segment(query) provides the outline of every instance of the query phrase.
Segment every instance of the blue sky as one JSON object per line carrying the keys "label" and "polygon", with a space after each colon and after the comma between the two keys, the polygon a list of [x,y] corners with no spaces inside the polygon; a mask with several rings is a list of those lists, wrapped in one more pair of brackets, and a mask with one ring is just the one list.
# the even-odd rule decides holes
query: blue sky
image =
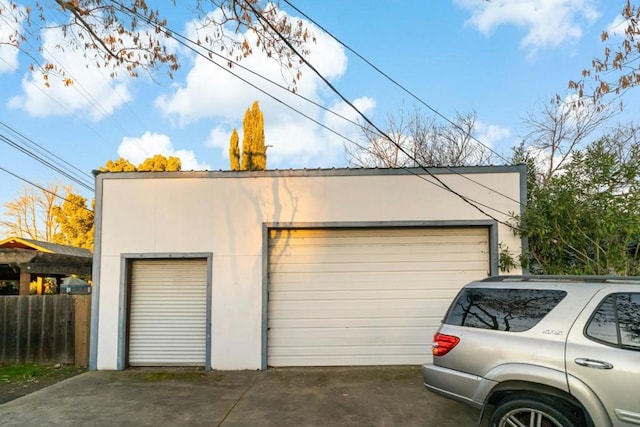
{"label": "blue sky", "polygon": [[[474,136],[505,155],[526,133],[521,120],[556,94],[565,95],[568,80],[579,78],[581,70],[602,53],[601,32],[614,22],[624,2],[605,0],[474,0],[434,1],[290,0],[297,7],[445,116],[453,118],[456,113],[476,112],[479,126]],[[136,164],[152,154],[177,155],[183,160],[183,170],[228,170],[228,140],[233,127],[240,129],[244,111],[257,99],[264,113],[269,169],[346,167],[345,142],[210,63],[179,49],[182,67],[171,81],[164,76],[108,79],[105,71],[87,67],[78,53],[57,50],[54,46],[60,34],[43,32],[43,52],[30,51],[64,67],[76,83],[66,88],[57,79],[46,89],[39,74],[28,71],[32,61],[13,47],[0,45],[0,120],[86,173],[121,155]],[[316,28],[317,43],[311,45],[310,62],[377,124],[383,128],[387,113],[414,108],[414,100]],[[6,144],[0,142],[0,166],[43,186],[53,181],[65,187],[71,182]],[[281,90],[267,84],[235,67],[233,73],[244,75],[278,99],[302,111],[351,139],[361,138],[357,128]],[[304,70],[298,89],[302,94],[350,118],[357,117],[308,70]],[[244,60],[241,64],[287,86],[277,64],[257,53]],[[187,1],[166,10],[170,28],[192,36]],[[0,206],[15,198],[25,183],[0,170]],[[639,95],[630,90],[625,100],[627,108],[619,120],[633,118]],[[0,43],[8,39],[10,21],[0,19]],[[75,184],[74,189],[91,199],[92,194]],[[296,17],[296,12],[283,6],[284,11]],[[0,8],[6,7],[8,0],[0,0]]]}

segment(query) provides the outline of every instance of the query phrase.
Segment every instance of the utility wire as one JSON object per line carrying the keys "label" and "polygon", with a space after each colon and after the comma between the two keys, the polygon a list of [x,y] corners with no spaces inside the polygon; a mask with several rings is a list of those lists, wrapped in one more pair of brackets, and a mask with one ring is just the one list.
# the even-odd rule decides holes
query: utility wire
{"label": "utility wire", "polygon": [[[237,78],[283,105],[291,109],[311,121],[325,129],[335,134],[339,137],[352,143],[361,148],[363,147],[343,135],[304,113],[298,110],[241,77],[231,72],[228,68],[213,61],[208,57],[184,42],[186,40],[193,44],[203,48],[198,43],[185,37],[178,33],[164,27],[176,41],[190,50],[233,75]],[[369,120],[352,104],[337,91],[316,69],[303,58],[301,59],[335,92],[349,105],[359,114],[382,136],[389,140],[395,145],[399,147],[403,153],[413,160],[417,165],[419,162],[408,154],[405,150],[400,147],[387,135],[378,128]],[[404,168],[416,176],[448,191],[455,192],[442,181],[425,168],[424,166],[420,165],[426,172],[440,184],[436,184],[428,180],[424,176],[419,175],[407,168]],[[362,125],[346,118],[309,99],[297,94],[297,95],[311,103],[349,122],[361,127]],[[135,15],[143,19],[150,24],[157,26],[158,24],[153,22],[145,17],[121,4],[114,0],[113,3],[119,6],[122,10]],[[289,93],[291,93],[288,89],[241,65],[240,67],[255,75],[264,79],[281,88]],[[63,174],[86,188],[88,187],[49,163],[45,162],[44,164]],[[481,204],[465,197],[456,193],[466,202],[478,209],[486,215],[492,218],[473,203]],[[33,154],[25,151],[9,141],[5,141],[16,148],[35,158]],[[285,42],[294,53],[301,57],[299,53],[285,39]],[[206,50],[222,58],[226,61],[230,60],[208,49]],[[480,205],[506,215],[505,213],[486,205]],[[281,38],[283,38],[282,34],[276,31],[276,34]],[[90,100],[91,104],[96,104]],[[250,6],[254,11],[256,13],[252,6]],[[88,188],[92,191],[94,189]]]}
{"label": "utility wire", "polygon": [[[181,45],[235,77],[272,99],[298,114],[330,132],[362,149],[366,148],[315,119],[295,108],[230,70],[229,67],[216,63],[210,57],[195,49],[191,44],[212,54],[218,55],[227,62],[237,63],[226,58],[208,49],[197,42],[190,39],[172,30],[166,26],[155,23],[139,13],[129,8],[115,0],[112,0],[121,10],[134,15],[151,25],[158,26]],[[450,192],[453,192],[446,184],[436,177],[415,159],[409,156],[421,169],[425,171],[438,182],[431,181],[422,175],[407,167],[401,168],[435,186]],[[467,197],[458,196],[479,210],[478,205],[506,216],[510,215],[493,207],[479,202]],[[243,66],[240,67],[260,77],[291,93],[288,89],[250,70]],[[363,127],[359,123],[351,121],[321,105],[320,107],[358,126]],[[375,129],[381,136],[385,137],[395,144],[386,134],[376,127]],[[485,215],[499,222],[501,222],[492,216],[485,213]],[[499,194],[496,190],[486,187],[488,189]],[[348,105],[355,109],[352,104],[346,101]],[[479,185],[484,186],[484,185],[472,180],[474,182]],[[462,175],[458,172],[452,171],[458,175]],[[408,154],[404,149],[403,153]],[[302,99],[307,99],[299,95]]]}
{"label": "utility wire", "polygon": [[[73,115],[74,113],[68,106],[63,104],[57,99],[51,96],[50,91],[43,90],[41,86],[31,79],[28,83],[39,91],[56,104],[66,111],[69,115]],[[20,49],[21,52],[26,55],[42,70],[45,69],[38,59],[26,50]],[[83,125],[98,137],[104,141],[106,141],[105,136],[100,133],[93,127],[83,123]],[[14,67],[5,60],[0,57],[1,60],[17,73],[19,68]],[[35,51],[39,51],[39,48],[34,48],[27,37],[26,44]],[[77,92],[91,103],[93,102],[84,94],[76,88]],[[11,29],[17,32],[16,28],[11,26],[11,24],[5,18],[4,20]],[[59,64],[61,69],[67,72],[60,62],[52,55],[54,59]],[[40,27],[40,32],[52,28],[48,28],[45,26]],[[35,37],[32,30],[27,30],[28,35]],[[105,112],[103,107],[96,107],[104,111],[103,112],[106,116],[110,115]],[[119,127],[122,131],[122,127],[115,123],[117,127]],[[2,18],[1,13],[0,18]]]}
{"label": "utility wire", "polygon": [[[164,31],[181,45],[208,61],[219,68],[229,73],[243,82],[257,90],[270,98],[302,116],[339,137],[349,141],[347,137],[297,109],[287,104],[283,101],[255,84],[240,76],[234,73],[227,67],[214,61],[206,55],[190,45],[190,43],[209,52],[217,55],[217,53],[203,47],[195,41],[181,35],[165,26],[161,26]],[[144,20],[148,23],[154,25],[159,26],[144,16],[135,11],[128,8],[119,2],[112,0],[113,3],[119,6],[122,10],[132,14]],[[226,62],[234,62],[225,58],[221,56]],[[346,120],[349,120],[334,112],[333,113]],[[252,74],[260,76],[256,72],[250,71]],[[274,84],[278,85],[277,83],[270,81]],[[261,76],[263,79],[270,80]],[[188,40],[188,43],[182,40]],[[292,92],[287,90],[288,94]],[[332,111],[324,107],[328,111]],[[281,87],[286,90],[282,85]]]}
{"label": "utility wire", "polygon": [[23,134],[13,127],[0,120],[0,125],[16,135],[32,147],[35,146],[40,152],[59,161],[70,168],[78,172],[82,176],[89,179],[89,182],[93,183],[93,178],[91,174],[84,171],[54,153],[50,150],[44,147],[36,142],[32,139]]}
{"label": "utility wire", "polygon": [[[41,50],[51,56],[51,58],[58,64],[59,69],[63,71],[64,75],[69,76],[73,82],[70,86],[81,96],[87,100],[89,104],[93,106],[98,112],[108,118],[114,125],[118,129],[124,134],[128,133],[121,125],[93,95],[90,90],[86,89],[82,84],[63,64],[50,50],[43,46]],[[112,88],[111,89],[122,99],[122,97],[116,89]],[[99,68],[97,69],[104,78]]]}
{"label": "utility wire", "polygon": [[[210,57],[204,56],[190,47],[184,44],[187,43],[196,46],[211,55],[218,57],[226,63],[230,64],[234,67],[237,67],[289,93],[339,118],[364,130],[365,126],[358,122],[348,118],[333,110],[297,92],[293,92],[287,87],[245,66],[241,63],[223,55],[171,29],[165,25],[160,25],[150,20],[140,13],[130,9],[118,1],[112,0],[113,3],[128,13],[133,14],[139,18],[144,20],[149,24],[158,26],[167,32],[170,36],[178,41],[178,38],[185,43],[179,43],[205,59],[217,65]],[[236,77],[241,78],[236,75],[232,73]]]}
{"label": "utility wire", "polygon": [[448,191],[455,195],[487,217],[501,224],[511,227],[511,225],[494,217],[472,202],[463,195],[454,190],[438,177],[430,171],[401,146],[396,142],[376,125],[351,102],[301,54],[298,51],[280,32],[271,22],[263,17],[261,13],[257,11],[251,1],[244,0],[244,2],[262,24],[265,30],[269,29],[280,38],[283,43],[308,67],[341,99],[355,111],[361,118],[381,135],[395,146],[399,150],[441,185]]}
{"label": "utility wire", "polygon": [[[73,89],[100,113],[114,124],[114,126],[126,134],[127,132],[123,127],[91,93],[91,91],[84,87],[81,83],[62,63],[50,50],[43,46],[41,49],[34,48],[28,38],[26,42],[33,50],[40,50],[50,55],[53,60],[58,64],[59,68],[63,73],[71,78],[73,82]],[[64,109],[70,114],[74,113],[69,107],[63,104],[41,88],[41,87],[32,81],[28,82],[35,87],[46,96]],[[22,52],[32,59],[35,64],[42,70],[44,69],[43,65],[32,55],[28,51],[20,49]],[[4,20],[7,25],[18,34],[18,30],[12,26],[10,22],[0,14],[0,20]],[[129,108],[131,114],[138,122],[143,123],[139,116],[133,109]],[[112,89],[127,107],[129,102],[125,100],[119,91]],[[99,134],[96,129],[85,124],[86,127],[92,131],[102,139],[105,140],[104,135]],[[105,81],[108,81],[106,76],[102,72],[100,67],[95,69]],[[52,28],[42,25],[38,31],[52,30]],[[134,138],[134,144],[141,148],[141,142]],[[32,29],[26,30],[30,36],[35,37]],[[19,70],[9,64],[2,58],[0,58],[2,60],[15,71]]]}
{"label": "utility wire", "polygon": [[[366,149],[359,144],[320,122],[285,103],[262,89],[251,83],[234,73],[226,67],[212,61],[209,57],[196,50],[185,42],[186,41],[203,49],[203,47],[196,42],[172,30],[167,27],[163,27],[180,44],[244,82],[311,121],[341,138],[363,149]],[[78,181],[64,173],[65,172],[41,159],[38,160],[37,156],[25,149],[20,147],[13,141],[5,141],[15,148],[36,159],[47,166],[68,177],[78,183]],[[364,127],[359,123],[355,122],[312,100],[296,93],[295,95],[332,114],[359,127]],[[287,88],[234,61],[230,61],[236,65],[250,73],[288,92],[286,93],[291,93]],[[145,17],[137,13],[114,1],[120,8],[139,17],[144,19]],[[427,180],[424,176],[419,175],[407,168],[404,168],[409,172],[439,187],[444,188],[440,185]],[[225,61],[229,61],[229,59],[209,49],[204,48],[208,52],[219,57]],[[23,135],[4,123],[0,122],[4,126],[26,139]],[[505,213],[486,205],[482,205],[499,213],[505,214]],[[145,20],[150,24],[155,24],[146,18]],[[77,169],[64,160],[63,161],[77,170]],[[61,159],[52,153],[51,153],[55,158]],[[34,142],[32,141],[38,147],[43,148]],[[89,188],[92,192],[94,188]]]}
{"label": "utility wire", "polygon": [[[362,149],[366,150],[366,148],[346,137],[338,132],[306,114],[299,111],[272,95],[241,77],[231,72],[228,68],[214,62],[208,57],[185,43],[184,39],[202,49],[203,47],[198,43],[176,32],[171,30],[165,26],[162,26],[174,39],[187,48],[207,60],[226,71],[273,99],[296,112],[311,121],[341,138],[352,143]],[[291,93],[287,88],[233,61],[209,49],[204,48],[206,51],[223,59],[228,62],[231,62],[254,75],[263,79],[287,91],[287,93]],[[364,128],[361,124],[347,118],[327,108],[316,102],[297,93],[294,94],[318,107],[323,109],[338,117],[359,127]],[[151,25],[157,26],[159,25],[146,17],[116,1],[111,1],[125,11],[142,19]],[[480,183],[449,168],[455,173],[491,191],[502,194]],[[101,107],[92,96],[89,102],[97,107]],[[433,184],[446,189],[446,185],[440,180],[436,178],[441,184],[438,185],[429,180]],[[506,214],[492,207],[480,204],[487,208],[506,215]],[[377,128],[374,126],[375,130],[382,136],[389,138]],[[56,61],[60,64],[60,62],[49,52]],[[416,175],[425,180],[424,176]],[[420,163],[413,159],[416,164]],[[406,168],[411,173],[415,173]],[[469,202],[473,200],[467,198]],[[478,203],[476,200],[472,202]],[[283,35],[277,34],[281,37]]]}
{"label": "utility wire", "polygon": [[55,171],[61,175],[81,186],[90,191],[94,191],[93,187],[87,184],[80,179],[67,172],[63,169],[57,166],[51,162],[43,158],[37,154],[22,146],[13,140],[9,138],[4,135],[0,135],[0,141],[1,141],[25,154],[47,167]]}
{"label": "utility wire", "polygon": [[[76,203],[72,201],[41,186],[5,168],[0,165],[0,170],[1,170],[10,175],[26,183],[39,189],[56,197],[60,199],[72,203]],[[78,206],[94,214],[94,211],[90,209],[83,205]]]}
{"label": "utility wire", "polygon": [[392,83],[428,109],[451,125],[469,136],[473,140],[486,148],[506,163],[510,163],[510,161],[487,145],[475,137],[460,126],[423,100],[416,95],[411,91],[390,76],[374,64],[338,38],[302,11],[287,0],[282,0],[293,9],[319,28],[325,33],[345,48],[351,52],[387,79]]}
{"label": "utility wire", "polygon": [[[178,38],[182,40],[197,46],[210,54],[218,57],[226,62],[238,67],[261,79],[266,81],[290,93],[292,93],[288,88],[244,66],[240,63],[232,60],[219,53],[212,50],[194,41],[183,35],[172,30],[165,26],[161,27],[168,31],[174,39]],[[294,95],[310,103],[315,106],[324,110],[339,118],[364,130],[368,129],[360,123],[350,119],[328,108],[321,104],[302,95],[297,92],[293,92]],[[519,201],[467,176],[458,172],[454,168],[447,166],[442,166],[453,173],[481,187],[500,195],[509,200],[519,204],[524,205]],[[337,133],[323,124],[319,125],[355,145],[364,151],[368,151],[367,148],[356,142]],[[138,13],[115,1],[113,3],[133,14],[153,25],[157,25]],[[491,148],[479,141],[457,124],[446,119],[457,128],[482,145],[499,156],[499,154],[494,152]],[[385,137],[385,135],[378,133],[378,129],[374,129],[380,137]],[[326,32],[328,31],[314,22],[317,26]],[[206,59],[212,62],[211,58],[202,56]],[[235,76],[239,78],[235,73],[230,73]],[[311,118],[317,125],[319,123]],[[510,162],[502,157],[508,164]],[[328,33],[327,34],[335,38],[332,34]],[[266,93],[260,89],[261,93]],[[307,115],[302,116],[309,118]],[[403,88],[406,92],[408,90]],[[351,50],[347,45],[346,47]],[[340,41],[336,39],[340,44]],[[189,49],[193,51],[190,47]],[[268,93],[267,95],[271,97]]]}
{"label": "utility wire", "polygon": [[[72,176],[67,172],[60,168],[60,163],[56,162],[52,157],[63,163],[88,177],[93,184],[92,177],[54,153],[21,133],[14,128],[0,120],[0,125],[28,143],[22,145],[5,135],[0,134],[0,140],[12,147],[25,154],[49,168],[62,175],[92,192],[94,191],[93,187],[89,184],[81,182],[82,178]],[[45,160],[39,155],[24,146],[31,144],[31,150],[35,145],[38,151],[48,157],[50,161]],[[64,108],[66,107],[51,97],[48,93],[44,91],[36,85],[44,94]],[[1,57],[0,59],[16,72],[18,70]],[[58,163],[56,166],[51,163]],[[35,60],[30,54],[29,56]]]}
{"label": "utility wire", "polygon": [[[426,171],[426,168],[410,155],[399,145],[383,132],[369,120],[352,104],[337,91],[324,77],[320,75],[318,71],[299,54],[282,35],[267,21],[267,22],[279,37],[284,40],[291,50],[296,54],[336,93],[362,117],[383,137],[390,141],[419,166]],[[346,48],[355,54],[399,87],[453,125],[462,130],[459,126],[445,117],[405,88],[379,69],[374,65],[337,38],[308,16],[294,6],[289,2],[285,0],[288,5],[300,13],[324,31],[331,37]],[[356,143],[343,135],[301,112],[278,99],[244,79],[232,73],[231,74],[280,103],[292,109],[311,121],[335,134],[340,137],[350,142],[363,149],[361,145]],[[218,56],[226,61],[231,62],[245,70],[289,92],[287,88],[241,65],[234,61],[229,61],[229,59],[209,49],[204,48],[210,53]],[[323,109],[359,127],[364,128],[361,124],[353,121],[325,107],[318,103],[299,94],[295,93],[296,95],[318,107]],[[455,171],[453,172],[489,190],[520,203],[520,202],[468,177]],[[145,17],[130,9],[120,3],[112,1],[122,9],[128,12],[146,20],[149,24],[158,25]],[[230,70],[214,62],[209,58],[184,43],[180,43],[184,46],[213,63],[226,71]],[[186,40],[201,47],[198,43],[191,40],[165,27],[170,32],[174,39],[179,38]],[[449,188],[440,179],[430,174],[435,179],[440,182],[439,186],[455,193],[456,192]],[[104,112],[104,110],[89,93],[90,103],[99,108]],[[482,143],[469,134],[469,136],[493,152],[493,150]],[[457,195],[467,202],[471,200],[459,194]],[[60,63],[51,52],[47,51],[53,57],[56,62]],[[253,6],[249,5],[253,12],[257,14],[257,12]],[[79,182],[64,173],[62,174],[77,182]],[[31,155],[23,150],[18,148],[26,154]],[[50,164],[43,163],[49,167]],[[60,169],[53,169],[56,170],[60,172]],[[86,185],[80,184],[86,188]],[[264,17],[263,19],[263,27],[264,25]],[[490,208],[484,204],[483,206]],[[256,15],[260,18],[262,16]],[[88,188],[92,191],[94,189]]]}
{"label": "utility wire", "polygon": [[[326,34],[346,49],[351,52],[377,72],[438,116],[479,144],[488,150],[509,165],[509,160],[475,137],[468,131],[441,113],[436,109],[420,98],[414,93],[398,82],[378,67],[333,34],[308,15],[287,0],[282,0],[290,7],[319,28]],[[461,177],[498,194],[514,202],[524,206],[522,202],[495,190],[471,178],[466,175],[457,173],[450,166],[442,166],[453,172],[460,175]]]}

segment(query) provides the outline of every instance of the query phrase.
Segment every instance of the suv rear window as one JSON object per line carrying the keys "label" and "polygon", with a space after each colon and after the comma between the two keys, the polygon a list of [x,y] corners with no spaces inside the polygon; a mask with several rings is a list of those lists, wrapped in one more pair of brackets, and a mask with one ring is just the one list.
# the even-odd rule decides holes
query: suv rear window
{"label": "suv rear window", "polygon": [[589,322],[586,331],[587,336],[598,341],[613,345],[619,347],[640,350],[640,293],[616,293],[608,296],[600,305]]}
{"label": "suv rear window", "polygon": [[447,313],[444,323],[453,325],[477,328],[516,332],[526,331],[534,326],[556,306],[566,295],[566,291],[556,290],[523,289],[470,288],[465,288],[460,292]]}

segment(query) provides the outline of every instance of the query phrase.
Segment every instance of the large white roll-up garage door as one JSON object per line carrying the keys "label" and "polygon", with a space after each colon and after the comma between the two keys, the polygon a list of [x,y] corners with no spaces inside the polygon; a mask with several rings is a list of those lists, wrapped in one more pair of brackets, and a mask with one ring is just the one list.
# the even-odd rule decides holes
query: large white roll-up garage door
{"label": "large white roll-up garage door", "polygon": [[128,361],[130,366],[205,366],[206,357],[207,259],[145,259],[131,261],[129,333],[129,346]]}
{"label": "large white roll-up garage door", "polygon": [[490,271],[489,233],[486,227],[462,228],[303,229],[270,231],[269,248],[269,264],[267,362],[268,366],[302,366],[420,364],[430,359],[432,337],[452,298],[464,283],[487,276]]}

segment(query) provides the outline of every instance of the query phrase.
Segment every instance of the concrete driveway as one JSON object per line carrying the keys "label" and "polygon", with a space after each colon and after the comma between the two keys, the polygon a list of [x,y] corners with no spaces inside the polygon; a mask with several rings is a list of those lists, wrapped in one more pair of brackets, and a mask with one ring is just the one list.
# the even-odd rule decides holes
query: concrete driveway
{"label": "concrete driveway", "polygon": [[7,426],[45,425],[52,426],[239,426],[475,426],[479,415],[478,411],[428,392],[422,384],[419,367],[368,367],[364,368],[292,368],[261,371],[218,371],[208,372],[180,369],[139,369],[120,372],[88,372],[0,406],[0,424]]}

